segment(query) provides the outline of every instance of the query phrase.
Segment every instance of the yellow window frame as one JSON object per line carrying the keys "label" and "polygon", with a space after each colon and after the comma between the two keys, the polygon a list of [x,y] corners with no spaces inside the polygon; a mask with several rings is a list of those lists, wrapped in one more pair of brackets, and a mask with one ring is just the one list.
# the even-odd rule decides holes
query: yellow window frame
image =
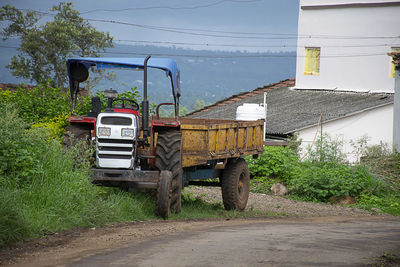
{"label": "yellow window frame", "polygon": [[304,71],[304,75],[319,75],[320,71],[320,48],[318,47],[306,47],[305,64]]}
{"label": "yellow window frame", "polygon": [[[395,64],[393,64],[392,60],[391,62],[391,71],[390,76],[391,78],[395,78]],[[400,47],[392,47],[391,51],[394,52],[400,52]]]}

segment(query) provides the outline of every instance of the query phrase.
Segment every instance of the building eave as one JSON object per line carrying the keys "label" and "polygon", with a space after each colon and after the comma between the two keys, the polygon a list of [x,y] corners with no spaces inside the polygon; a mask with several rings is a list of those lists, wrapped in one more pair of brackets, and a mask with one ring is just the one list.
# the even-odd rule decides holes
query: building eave
{"label": "building eave", "polygon": [[[387,103],[368,108],[354,112],[349,113],[337,118],[330,119],[326,120],[323,120],[323,123],[327,123],[340,120],[369,111],[380,108],[386,106],[393,105],[393,102],[389,102],[391,103]],[[283,134],[287,135],[290,134],[307,129],[315,127],[319,125],[319,123],[315,123],[313,124],[289,131]]]}

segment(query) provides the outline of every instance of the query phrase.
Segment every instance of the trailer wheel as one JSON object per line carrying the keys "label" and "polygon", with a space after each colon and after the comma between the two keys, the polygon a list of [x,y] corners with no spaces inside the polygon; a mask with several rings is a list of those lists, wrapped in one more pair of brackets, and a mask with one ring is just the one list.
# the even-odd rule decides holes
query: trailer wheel
{"label": "trailer wheel", "polygon": [[67,126],[65,130],[63,144],[65,146],[71,146],[75,144],[79,141],[81,140],[85,140],[89,141],[90,139],[91,132],[89,128],[85,125],[81,124],[72,124],[68,126]]}
{"label": "trailer wheel", "polygon": [[240,211],[244,210],[247,204],[249,194],[250,184],[250,176],[247,164],[244,159],[240,158],[230,162],[226,167],[223,173],[221,184],[223,203],[226,210],[230,210],[235,209]]}
{"label": "trailer wheel", "polygon": [[167,170],[172,172],[171,195],[171,210],[178,214],[181,210],[181,202],[182,180],[182,142],[181,131],[171,130],[170,131],[160,132],[158,135],[156,149],[156,156],[155,165],[158,170]]}
{"label": "trailer wheel", "polygon": [[163,219],[167,219],[169,215],[170,211],[171,191],[171,187],[172,173],[169,171],[161,171],[159,179],[157,186],[156,205],[156,215],[162,217]]}

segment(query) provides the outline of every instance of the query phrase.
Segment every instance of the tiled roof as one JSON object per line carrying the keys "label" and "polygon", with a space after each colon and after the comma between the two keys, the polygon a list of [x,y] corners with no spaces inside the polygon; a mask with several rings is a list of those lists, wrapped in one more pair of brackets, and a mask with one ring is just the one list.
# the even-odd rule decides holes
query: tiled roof
{"label": "tiled roof", "polygon": [[[276,87],[283,83],[276,83],[240,95],[245,97],[240,98],[236,96],[218,102],[199,111],[193,112],[187,116],[194,118],[206,118],[235,119],[237,107],[245,103],[263,103],[263,92],[268,92],[267,97],[267,125],[266,130],[267,134],[290,134],[300,129],[316,125],[321,115],[323,116],[323,121],[333,120],[352,115],[367,110],[393,103],[393,94],[377,93],[363,93],[317,90],[294,90],[287,87]],[[294,79],[282,81],[286,84],[294,85]],[[255,91],[260,93],[253,94]]]}
{"label": "tiled roof", "polygon": [[35,86],[29,85],[14,84],[10,83],[0,83],[0,90],[5,90],[14,91],[19,87],[23,87],[27,89],[31,89]]}
{"label": "tiled roof", "polygon": [[248,92],[244,92],[240,93],[219,101],[211,105],[205,107],[199,110],[197,110],[186,115],[186,116],[191,117],[196,117],[196,114],[200,113],[207,112],[215,108],[219,108],[236,102],[239,100],[248,98],[249,97],[257,95],[262,94],[265,92],[269,92],[275,89],[282,87],[292,87],[295,85],[295,81],[294,77],[289,79],[283,80],[279,82],[270,84],[262,87],[259,87],[252,91]]}

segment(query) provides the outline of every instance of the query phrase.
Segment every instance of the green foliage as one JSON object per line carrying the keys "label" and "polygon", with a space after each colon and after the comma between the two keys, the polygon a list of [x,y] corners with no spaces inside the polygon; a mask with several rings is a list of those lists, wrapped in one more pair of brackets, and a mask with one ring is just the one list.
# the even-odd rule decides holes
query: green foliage
{"label": "green foliage", "polygon": [[22,210],[17,208],[20,204],[18,200],[18,193],[10,190],[1,186],[0,187],[0,248],[1,248],[8,244],[12,244],[25,238],[30,235],[30,229],[28,228],[26,220],[22,214]]}
{"label": "green foliage", "polygon": [[269,193],[270,186],[277,181],[286,183],[292,198],[316,202],[327,202],[332,197],[353,196],[357,201],[357,206],[370,210],[374,208],[395,215],[400,215],[400,195],[399,191],[400,159],[399,154],[392,153],[384,146],[365,147],[363,140],[359,143],[364,152],[363,164],[353,166],[342,163],[344,156],[341,151],[341,142],[334,140],[328,136],[324,136],[322,141],[317,142],[314,148],[309,150],[307,160],[300,162],[295,152],[288,147],[266,147],[262,156],[257,159],[247,158],[251,174],[254,178],[252,182],[252,191],[256,192]]}
{"label": "green foliage", "polygon": [[314,163],[310,162],[303,162],[298,165],[292,173],[291,179],[288,182],[288,187],[292,193],[309,200],[316,200],[324,202],[328,201],[330,197],[350,196],[355,197],[359,196],[362,192],[366,192],[376,190],[384,190],[384,185],[374,178],[367,170],[364,166],[350,166],[335,162]]}
{"label": "green foliage", "polygon": [[154,201],[151,197],[138,194],[134,195],[118,190],[93,186],[88,178],[90,174],[89,162],[84,159],[90,156],[91,150],[83,143],[63,152],[60,142],[47,138],[48,131],[41,128],[33,128],[26,131],[24,121],[17,116],[17,111],[10,105],[0,106],[0,133],[2,137],[0,141],[0,204],[0,248],[28,237],[38,236],[48,232],[52,232],[79,226],[90,227],[104,224],[110,222],[153,218]]}
{"label": "green foliage", "polygon": [[374,211],[380,211],[394,215],[400,216],[400,192],[386,192],[378,195],[376,194],[372,194],[369,192],[362,193],[357,199],[357,206],[358,206],[367,210]]}
{"label": "green foliage", "polygon": [[391,185],[394,189],[400,190],[400,153],[392,152],[387,145],[381,143],[380,145],[376,145],[368,147],[364,150],[361,158],[361,162],[365,165],[378,177]]}
{"label": "green foliage", "polygon": [[62,114],[58,116],[48,120],[49,121],[34,124],[33,123],[32,128],[44,128],[48,130],[49,136],[50,139],[54,139],[60,141],[58,142],[62,142],[64,138],[65,127],[69,124],[68,120],[69,114],[63,115],[65,114]]}
{"label": "green foliage", "polygon": [[17,87],[15,91],[0,90],[0,104],[3,105],[6,103],[13,103],[18,110],[19,117],[23,119],[26,123],[31,124],[35,123],[46,122],[63,114],[68,114],[70,110],[69,97],[68,95],[60,91],[60,89],[50,86],[50,83],[46,82],[30,89],[21,86]]}
{"label": "green foliage", "polygon": [[[1,107],[2,115],[0,118],[0,134],[3,138],[0,138],[0,185],[12,184],[16,187],[24,183],[31,178],[32,175],[36,174],[41,171],[34,167],[37,163],[37,158],[35,157],[34,146],[24,129],[26,124],[19,118],[15,109],[10,104],[6,104]],[[5,179],[5,177],[11,177],[14,179]]]}
{"label": "green foliage", "polygon": [[199,100],[201,99],[196,99],[196,101],[193,106],[193,109],[194,111],[199,110],[206,106],[206,104],[204,100],[203,99]]}
{"label": "green foliage", "polygon": [[40,18],[37,12],[32,11],[24,12],[14,7],[7,5],[0,8],[0,21],[9,21],[8,27],[3,28],[2,33],[3,39],[8,39],[9,37],[18,36],[21,38],[21,44],[18,56],[14,56],[7,67],[11,69],[13,75],[33,80],[39,84],[50,79],[54,82],[53,86],[62,87],[66,84],[66,59],[72,55],[85,56],[98,56],[107,48],[112,46],[112,37],[107,33],[98,31],[85,20],[80,15],[78,11],[74,10],[71,2],[61,2],[50,10],[57,12],[52,21],[48,21],[42,25],[37,25]]}
{"label": "green foliage", "polygon": [[291,173],[293,168],[297,162],[298,157],[296,153],[288,147],[272,146],[266,146],[262,155],[260,155],[256,160],[251,157],[247,157],[246,160],[249,165],[249,169],[253,177],[262,182],[264,181],[268,181],[271,179],[275,179],[282,182],[286,181],[291,177]]}
{"label": "green foliage", "polygon": [[189,111],[187,107],[185,106],[180,106],[179,112],[179,116],[184,116],[189,113]]}
{"label": "green foliage", "polygon": [[313,147],[309,146],[307,148],[307,160],[313,162],[344,162],[345,158],[343,151],[343,142],[337,139],[333,139],[330,135],[325,134],[318,138]]}
{"label": "green foliage", "polygon": [[299,139],[299,135],[300,134],[296,133],[294,134],[288,138],[287,143],[287,147],[292,150],[297,154],[299,154],[300,150],[300,148],[302,141],[303,140]]}

